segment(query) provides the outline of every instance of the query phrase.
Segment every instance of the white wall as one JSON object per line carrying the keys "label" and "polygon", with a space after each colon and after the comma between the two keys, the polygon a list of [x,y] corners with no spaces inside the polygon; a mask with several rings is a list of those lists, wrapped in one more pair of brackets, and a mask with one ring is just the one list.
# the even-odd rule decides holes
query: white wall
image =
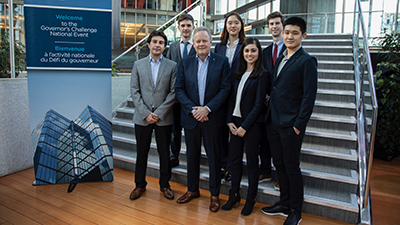
{"label": "white wall", "polygon": [[33,151],[31,145],[30,123],[28,99],[27,79],[0,79],[0,177],[26,169],[33,166]]}

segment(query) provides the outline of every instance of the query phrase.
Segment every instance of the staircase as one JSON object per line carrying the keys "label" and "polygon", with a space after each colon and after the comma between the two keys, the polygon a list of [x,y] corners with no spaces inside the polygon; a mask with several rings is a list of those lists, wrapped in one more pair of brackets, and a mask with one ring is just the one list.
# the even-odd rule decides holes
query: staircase
{"label": "staircase", "polygon": [[[348,222],[355,223],[359,222],[358,171],[358,155],[357,150],[355,88],[353,65],[352,40],[350,34],[309,34],[302,44],[304,49],[318,59],[318,88],[316,101],[313,113],[307,127],[303,143],[300,160],[304,179],[304,186],[305,196],[303,208],[304,212]],[[113,166],[134,171],[135,167],[136,151],[134,132],[134,125],[131,120],[134,110],[132,100],[128,99],[124,107],[118,108],[112,121],[113,127],[114,164]],[[256,201],[271,205],[279,200],[279,192],[273,189],[274,182],[260,183]],[[173,168],[172,181],[186,184],[186,147],[183,139],[179,168]],[[147,175],[159,177],[158,157],[155,140],[153,140],[149,156]],[[205,152],[203,151],[201,161],[201,177],[200,188],[208,189],[208,166]],[[258,38],[264,48],[272,42],[271,36],[261,35],[246,35]],[[242,195],[245,199],[247,184],[246,170],[244,165],[242,184]],[[221,193],[227,194],[231,184],[222,180]],[[219,42],[219,37],[214,37],[213,45]],[[274,181],[277,177],[273,172]]]}

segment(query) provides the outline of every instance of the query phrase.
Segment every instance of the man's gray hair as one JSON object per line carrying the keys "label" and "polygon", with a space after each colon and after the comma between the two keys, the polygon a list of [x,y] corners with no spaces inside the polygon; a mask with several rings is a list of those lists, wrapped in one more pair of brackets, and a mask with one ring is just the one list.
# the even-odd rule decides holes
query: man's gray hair
{"label": "man's gray hair", "polygon": [[207,32],[208,36],[209,34],[209,38],[210,42],[212,40],[212,36],[210,31],[209,28],[202,26],[203,27],[199,27],[194,30],[193,36],[198,32],[203,31]]}

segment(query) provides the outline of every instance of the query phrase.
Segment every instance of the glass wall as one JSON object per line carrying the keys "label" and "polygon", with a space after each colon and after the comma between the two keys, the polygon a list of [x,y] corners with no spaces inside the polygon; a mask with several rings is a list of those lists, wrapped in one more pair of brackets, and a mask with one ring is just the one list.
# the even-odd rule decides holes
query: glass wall
{"label": "glass wall", "polygon": [[[25,45],[25,33],[24,16],[23,5],[15,4],[13,6],[13,17],[14,35],[15,41],[17,41]],[[9,30],[9,13],[8,4],[4,3],[0,3],[0,27],[1,31],[6,31],[8,34]]]}

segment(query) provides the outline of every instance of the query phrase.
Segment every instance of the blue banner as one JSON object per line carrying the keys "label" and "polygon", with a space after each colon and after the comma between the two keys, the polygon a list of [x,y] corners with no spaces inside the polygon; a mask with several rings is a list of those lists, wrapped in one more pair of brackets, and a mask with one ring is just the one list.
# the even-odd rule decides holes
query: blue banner
{"label": "blue banner", "polygon": [[96,9],[107,9],[111,10],[112,8],[112,1],[103,1],[83,0],[24,0],[24,4],[27,5],[33,4],[34,5],[50,6],[69,7],[89,8]]}
{"label": "blue banner", "polygon": [[27,68],[85,68],[110,69],[111,65],[111,54],[107,54],[104,50],[111,51],[111,13],[103,11],[93,11],[29,7],[25,7],[25,17],[30,19],[26,21],[26,38],[27,58]]}

